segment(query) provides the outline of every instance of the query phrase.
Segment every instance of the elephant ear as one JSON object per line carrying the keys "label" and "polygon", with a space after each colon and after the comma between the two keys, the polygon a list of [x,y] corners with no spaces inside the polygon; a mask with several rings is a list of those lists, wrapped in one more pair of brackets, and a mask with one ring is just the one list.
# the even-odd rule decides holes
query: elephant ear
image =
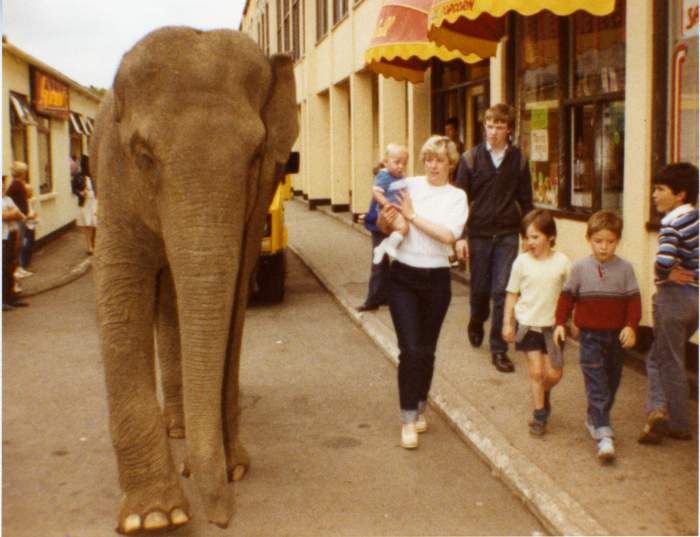
{"label": "elephant ear", "polygon": [[[270,60],[273,79],[270,93],[263,111],[262,117],[266,127],[267,135],[265,160],[271,159],[277,168],[285,165],[292,147],[298,135],[298,127],[296,105],[295,85],[293,63],[290,57],[286,55],[273,55]],[[284,171],[275,169],[275,175]]]}

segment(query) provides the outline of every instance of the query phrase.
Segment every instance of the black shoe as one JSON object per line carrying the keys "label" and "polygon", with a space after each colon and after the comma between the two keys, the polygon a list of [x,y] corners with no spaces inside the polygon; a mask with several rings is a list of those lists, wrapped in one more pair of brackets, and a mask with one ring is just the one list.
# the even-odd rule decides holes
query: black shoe
{"label": "black shoe", "polygon": [[360,312],[371,311],[377,310],[379,307],[379,305],[369,304],[363,304],[357,307],[356,306],[356,311]]}
{"label": "black shoe", "polygon": [[484,323],[471,319],[468,325],[468,337],[471,345],[476,348],[480,347],[482,343],[484,335],[483,324]]}
{"label": "black shoe", "polygon": [[505,352],[498,352],[492,354],[492,362],[498,371],[503,372],[514,372],[514,365]]}
{"label": "black shoe", "polygon": [[546,421],[536,420],[538,419],[534,419],[529,422],[529,432],[531,436],[539,437],[545,434],[546,430]]}

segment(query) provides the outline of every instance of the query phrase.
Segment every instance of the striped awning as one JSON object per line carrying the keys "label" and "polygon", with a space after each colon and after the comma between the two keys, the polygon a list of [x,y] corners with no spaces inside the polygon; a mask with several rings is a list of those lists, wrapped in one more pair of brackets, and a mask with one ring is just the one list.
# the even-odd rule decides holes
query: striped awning
{"label": "striped awning", "polygon": [[465,55],[456,50],[450,51],[445,47],[437,45],[428,38],[427,31],[428,14],[433,0],[387,0],[381,10],[371,42],[365,53],[365,62],[368,68],[381,75],[399,80],[407,80],[414,83],[423,82],[424,72],[433,58],[446,62],[458,59],[468,63],[478,62],[482,59],[475,54]]}
{"label": "striped awning", "polygon": [[610,14],[614,11],[615,0],[435,0],[429,14],[428,25],[428,37],[437,44],[444,46],[450,50],[458,51],[464,54],[476,54],[485,58],[496,55],[496,48],[505,31],[504,15],[511,10],[525,16],[533,15],[543,10],[548,10],[556,15],[565,16],[581,9],[593,15],[602,16]]}

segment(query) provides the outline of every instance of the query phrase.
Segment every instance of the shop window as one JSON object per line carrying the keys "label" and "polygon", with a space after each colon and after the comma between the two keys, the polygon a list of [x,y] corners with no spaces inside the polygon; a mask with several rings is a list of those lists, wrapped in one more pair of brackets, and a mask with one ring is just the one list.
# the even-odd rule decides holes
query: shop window
{"label": "shop window", "polygon": [[669,51],[668,90],[669,94],[667,118],[668,130],[667,134],[668,162],[686,161],[698,165],[699,140],[698,133],[698,15],[698,3],[686,1],[669,2]]}
{"label": "shop window", "polygon": [[319,40],[325,36],[328,32],[328,4],[327,0],[316,0],[316,11],[317,33],[317,40]]}
{"label": "shop window", "polygon": [[300,0],[292,0],[292,56],[294,60],[298,60],[301,55],[300,40],[301,36],[300,29]]}
{"label": "shop window", "polygon": [[12,159],[24,162],[28,164],[27,137],[26,129],[28,125],[35,125],[36,121],[29,108],[25,97],[17,94],[10,94],[10,127]]}
{"label": "shop window", "polygon": [[336,24],[347,15],[348,11],[348,0],[333,0],[334,11],[333,12],[333,20],[334,24]]}
{"label": "shop window", "polygon": [[84,126],[79,114],[71,112],[69,120],[70,150],[70,157],[79,162],[80,158],[83,153],[83,144]]}
{"label": "shop window", "polygon": [[37,131],[39,162],[39,185],[40,193],[44,194],[52,191],[53,187],[52,176],[51,153],[51,121],[48,117],[42,116],[38,116],[37,123]]}
{"label": "shop window", "polygon": [[434,60],[431,67],[432,105],[431,120],[433,132],[444,132],[445,124],[449,118],[456,118],[459,123],[460,139],[463,145],[463,149],[467,149],[481,142],[483,138],[483,119],[488,103],[488,96],[489,62],[485,61],[473,64],[467,64],[458,60],[446,63]]}
{"label": "shop window", "polygon": [[534,200],[537,205],[585,215],[602,208],[620,210],[622,205],[624,157],[625,1],[619,0],[613,13],[605,17],[596,17],[581,11],[567,18],[560,18],[546,11],[531,17],[518,17],[516,25],[516,101],[518,113],[517,142],[530,160]]}

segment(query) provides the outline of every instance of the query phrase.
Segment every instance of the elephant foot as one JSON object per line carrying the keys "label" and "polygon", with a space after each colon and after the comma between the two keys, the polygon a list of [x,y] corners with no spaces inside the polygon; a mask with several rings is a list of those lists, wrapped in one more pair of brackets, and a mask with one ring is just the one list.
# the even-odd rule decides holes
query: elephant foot
{"label": "elephant foot", "polygon": [[124,496],[117,526],[116,531],[122,534],[129,535],[145,532],[159,532],[163,530],[173,530],[188,523],[190,519],[188,503],[179,488],[175,491],[165,492],[164,499],[156,499],[156,491],[151,490],[147,494],[132,494]]}

